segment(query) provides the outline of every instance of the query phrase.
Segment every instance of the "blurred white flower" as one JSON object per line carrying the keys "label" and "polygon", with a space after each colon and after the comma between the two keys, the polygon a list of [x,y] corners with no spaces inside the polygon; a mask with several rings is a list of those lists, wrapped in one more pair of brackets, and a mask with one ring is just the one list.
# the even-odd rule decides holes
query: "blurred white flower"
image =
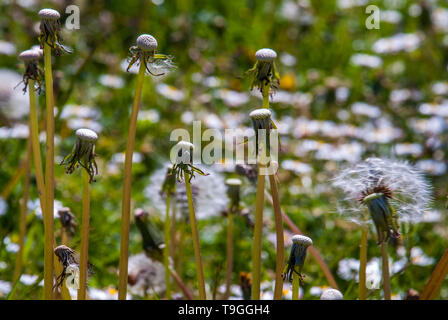
{"label": "blurred white flower", "polygon": [[423,150],[423,146],[417,143],[399,143],[394,146],[395,151],[396,155],[407,155],[418,156],[422,154]]}
{"label": "blurred white flower", "polygon": [[432,21],[434,26],[437,31],[442,32],[448,32],[448,9],[440,7],[439,7],[432,11],[431,16]]}
{"label": "blurred white flower", "polygon": [[3,198],[3,197],[0,196],[0,216],[4,215],[5,214],[6,214],[8,208],[8,204],[7,203]]}
{"label": "blurred white flower", "polygon": [[23,85],[16,86],[22,81],[22,76],[18,73],[14,71],[7,69],[0,69],[0,112],[4,114],[7,118],[16,119],[14,120],[20,119],[29,114],[29,96],[22,91]]}
{"label": "blurred white flower", "polygon": [[224,89],[220,89],[215,92],[215,96],[223,100],[226,105],[230,107],[237,107],[247,103],[249,101],[249,97],[247,93],[245,92],[240,92],[232,90]]}
{"label": "blurred white flower", "polygon": [[402,18],[402,14],[398,11],[394,10],[381,10],[380,13],[380,18],[381,22],[385,22],[393,24],[397,24],[401,22]]}
{"label": "blurred white flower", "polygon": [[373,45],[373,51],[380,54],[388,54],[397,53],[403,51],[407,52],[411,52],[420,47],[421,43],[421,39],[420,39],[419,35],[410,33],[407,34],[403,33],[399,33],[387,38],[382,38],[376,41]]}
{"label": "blurred white flower", "polygon": [[19,281],[28,286],[32,285],[37,281],[38,277],[37,275],[22,274]]}
{"label": "blurred white flower", "polygon": [[4,295],[8,295],[10,292],[12,288],[12,286],[10,282],[2,280],[0,280],[0,293],[2,293]]}
{"label": "blurred white flower", "polygon": [[159,83],[156,87],[156,91],[162,96],[170,100],[177,101],[177,102],[182,101],[185,97],[185,95],[183,91],[172,86],[163,83]]}
{"label": "blurred white flower", "polygon": [[416,162],[416,167],[423,171],[424,171],[432,175],[443,175],[446,171],[446,166],[445,162],[433,160],[434,159],[423,159],[425,160],[420,160]]}
{"label": "blurred white flower", "polygon": [[351,109],[354,114],[363,115],[372,118],[376,118],[380,116],[381,116],[381,111],[379,107],[362,102],[356,102],[352,104]]}
{"label": "blurred white flower", "polygon": [[354,7],[367,5],[368,1],[366,0],[338,0],[337,4],[340,9],[348,9]]}
{"label": "blurred white flower", "polygon": [[424,103],[419,106],[419,112],[426,115],[434,115],[442,117],[448,117],[448,100],[444,100],[441,104],[435,103]]}
{"label": "blurred white flower", "polygon": [[129,290],[132,294],[144,297],[149,294],[155,293],[160,296],[165,290],[165,270],[163,264],[146,256],[143,252],[139,254],[134,255],[129,258],[128,274]]}
{"label": "blurred white flower", "polygon": [[119,89],[123,87],[125,83],[123,78],[120,77],[115,75],[108,74],[104,74],[104,75],[99,76],[99,82],[104,86],[116,89]]}
{"label": "blurred white flower", "polygon": [[159,112],[155,109],[151,109],[147,110],[140,110],[138,116],[138,120],[141,121],[148,121],[152,123],[156,123],[159,122],[160,117]]}
{"label": "blurred white flower", "polygon": [[362,66],[372,68],[377,68],[382,66],[383,62],[381,58],[376,56],[365,54],[359,53],[352,55],[352,56],[350,60],[351,63],[358,66]]}
{"label": "blurred white flower", "polygon": [[2,54],[10,56],[15,54],[16,52],[16,46],[12,43],[7,41],[1,40],[0,41],[0,54]]}

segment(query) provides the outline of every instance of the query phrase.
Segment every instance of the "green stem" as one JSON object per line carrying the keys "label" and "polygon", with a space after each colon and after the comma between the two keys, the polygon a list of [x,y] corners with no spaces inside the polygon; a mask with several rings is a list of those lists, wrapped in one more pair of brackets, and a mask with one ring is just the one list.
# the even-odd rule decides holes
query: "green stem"
{"label": "green stem", "polygon": [[32,145],[34,165],[37,184],[38,194],[40,201],[42,213],[46,211],[44,209],[45,205],[45,187],[40,146],[39,138],[38,121],[36,102],[35,88],[35,84],[34,80],[29,80],[28,89],[29,93],[30,111],[29,125]]}
{"label": "green stem", "polygon": [[252,294],[251,296],[252,300],[260,300],[260,287],[261,265],[262,232],[263,222],[264,193],[265,181],[265,176],[260,173],[261,167],[260,163],[258,170],[257,188],[256,199],[255,217],[254,234],[254,239],[252,255]]}
{"label": "green stem", "polygon": [[233,212],[229,212],[228,215],[227,236],[227,257],[226,278],[226,290],[225,294],[224,299],[229,299],[230,293],[230,288],[232,280],[233,258]]}
{"label": "green stem", "polygon": [[[293,272],[292,292],[292,300],[299,300],[299,290],[300,282],[299,275],[296,273],[298,272],[296,268],[296,271],[297,272]],[[293,267],[295,268],[297,267]]]}
{"label": "green stem", "polygon": [[448,250],[446,250],[444,254],[440,260],[437,264],[422,292],[419,300],[434,300],[440,290],[441,286],[445,279],[448,272]]}
{"label": "green stem", "polygon": [[139,107],[142,93],[145,70],[145,64],[141,62],[140,66],[137,81],[136,91],[134,97],[130,120],[130,121],[125,158],[123,190],[122,207],[122,215],[120,252],[119,273],[119,279],[118,298],[125,301],[127,290],[128,264],[129,248],[130,215],[131,199],[132,162],[136,131]]}
{"label": "green stem", "polygon": [[90,200],[89,179],[89,175],[86,170],[82,170],[83,191],[82,204],[82,220],[81,241],[80,262],[79,266],[80,270],[80,286],[78,292],[78,300],[86,300],[87,273],[88,257],[89,230],[90,228]]}
{"label": "green stem", "polygon": [[44,46],[44,60],[46,101],[46,156],[45,179],[45,211],[43,215],[44,223],[44,237],[45,241],[44,252],[44,298],[51,301],[53,293],[54,255],[53,251],[54,235],[54,218],[53,214],[54,208],[54,107],[53,84],[51,58],[51,49],[49,45],[45,43]]}
{"label": "green stem", "polygon": [[276,227],[276,242],[277,240],[276,249],[276,269],[274,295],[274,300],[281,300],[282,296],[283,286],[283,281],[282,274],[284,262],[284,243],[283,224],[281,211],[280,206],[280,202],[278,193],[277,184],[275,180],[274,175],[269,176],[270,183],[273,202],[275,223]]}
{"label": "green stem", "polygon": [[196,263],[196,269],[199,293],[199,300],[205,300],[206,298],[205,285],[203,271],[202,261],[199,242],[199,238],[196,220],[194,208],[193,201],[191,186],[190,181],[189,183],[190,175],[186,172],[184,172],[185,178],[186,191],[188,200],[190,221],[193,240],[195,257]]}
{"label": "green stem", "polygon": [[170,300],[171,298],[170,281],[170,263],[169,265],[170,257],[170,239],[170,229],[171,225],[170,216],[170,194],[168,193],[166,197],[166,215],[164,229],[164,236],[165,240],[164,255],[165,275],[166,287],[166,299]]}
{"label": "green stem", "polygon": [[[13,283],[16,283],[19,279],[22,273],[23,257],[26,229],[27,201],[28,203],[29,193],[30,172],[31,152],[31,142],[28,138],[27,146],[26,165],[23,188],[23,194],[21,206],[20,211],[19,236],[19,250],[16,257],[16,262],[14,272]],[[14,296],[15,296],[17,291],[14,291]]]}
{"label": "green stem", "polygon": [[384,299],[387,300],[391,300],[391,287],[390,282],[389,265],[387,249],[387,244],[384,240],[381,244],[382,262],[382,269],[383,281]]}
{"label": "green stem", "polygon": [[265,85],[264,85],[262,89],[263,102],[262,107],[264,108],[268,108],[269,110],[269,87],[270,87],[269,83]]}
{"label": "green stem", "polygon": [[359,280],[359,300],[366,300],[367,295],[366,286],[366,276],[367,254],[367,247],[368,231],[366,227],[362,227],[362,231],[360,247],[360,259]]}

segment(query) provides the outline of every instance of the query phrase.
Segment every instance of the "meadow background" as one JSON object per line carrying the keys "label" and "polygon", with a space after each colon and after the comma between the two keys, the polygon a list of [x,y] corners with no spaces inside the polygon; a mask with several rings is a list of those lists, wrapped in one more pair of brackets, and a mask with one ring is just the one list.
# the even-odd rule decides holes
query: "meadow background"
{"label": "meadow background", "polygon": [[[56,163],[69,153],[75,141],[74,130],[84,126],[99,133],[96,151],[100,174],[91,189],[91,223],[89,258],[95,272],[89,281],[89,296],[93,299],[111,299],[117,296],[123,163],[129,117],[135,86],[136,74],[126,71],[128,50],[142,32],[152,34],[159,43],[159,52],[172,55],[177,68],[165,77],[145,80],[137,131],[133,171],[132,206],[146,209],[162,231],[164,207],[157,195],[162,167],[169,162],[170,132],[178,127],[192,131],[192,120],[201,120],[203,129],[251,128],[249,112],[261,106],[259,93],[249,91],[250,79],[242,76],[255,62],[254,52],[263,46],[276,50],[281,85],[271,103],[273,118],[281,134],[279,189],[282,207],[303,232],[311,238],[330,268],[346,299],[357,299],[356,271],[361,231],[356,225],[340,216],[336,209],[340,196],[329,182],[339,169],[371,156],[407,160],[422,170],[433,187],[433,201],[430,209],[419,221],[401,224],[402,239],[391,250],[392,297],[402,299],[408,289],[422,290],[435,265],[446,249],[448,237],[446,213],[448,85],[448,6],[445,1],[284,0],[270,1],[241,0],[223,1],[160,0],[146,1],[65,1],[1,0],[0,10],[0,193],[6,188],[26,154],[28,98],[19,84],[24,69],[17,57],[19,53],[38,43],[39,9],[49,7],[58,10],[64,23],[66,6],[74,4],[80,7],[80,30],[63,30],[64,44],[74,49],[74,54],[53,58],[56,114]],[[221,213],[227,206],[224,179],[238,176],[233,166],[216,165],[205,170],[212,174],[197,180],[199,192],[197,213],[205,275],[210,297],[222,293],[225,270],[225,219]],[[23,274],[15,289],[18,299],[38,299],[42,298],[43,258],[43,226],[33,170],[28,208]],[[12,281],[19,236],[18,226],[23,184],[21,179],[6,198],[0,198],[0,299],[6,299],[14,286]],[[81,223],[81,177],[79,169],[72,175],[66,175],[63,166],[55,167],[55,208],[68,207]],[[272,298],[275,263],[275,235],[272,206],[266,205],[264,212],[266,223],[263,233],[262,299]],[[238,273],[249,272],[253,229],[243,217],[237,217],[236,226],[233,298],[241,298]],[[304,299],[317,299],[328,282],[310,254],[305,264]],[[190,287],[195,287],[195,268],[191,237],[186,236],[183,246],[181,276]],[[368,256],[371,274],[381,271],[380,252],[372,227],[369,236]],[[365,7],[375,3],[381,10],[380,29],[367,30]],[[251,216],[254,211],[255,187],[243,177],[243,204]],[[148,282],[155,288],[147,297],[162,297],[164,278],[157,267]],[[130,253],[134,255],[142,254],[142,241],[135,224],[131,221]],[[69,244],[79,252],[80,233],[78,229]],[[42,93],[38,99],[41,122],[46,98]],[[448,284],[446,280],[440,292],[440,299],[448,299]],[[369,299],[381,299],[382,291],[372,289]],[[130,298],[141,299],[141,294],[130,286]],[[55,234],[59,237],[60,223],[55,211]],[[287,249],[290,233],[285,233]],[[290,294],[285,283],[285,297]]]}

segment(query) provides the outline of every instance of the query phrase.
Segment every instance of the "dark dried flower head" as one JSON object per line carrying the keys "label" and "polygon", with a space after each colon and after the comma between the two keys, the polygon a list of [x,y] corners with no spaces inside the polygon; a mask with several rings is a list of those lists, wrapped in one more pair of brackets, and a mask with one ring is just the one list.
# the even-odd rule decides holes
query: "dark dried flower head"
{"label": "dark dried flower head", "polygon": [[162,261],[163,257],[164,241],[163,236],[151,220],[147,212],[141,208],[137,208],[134,213],[135,223],[140,232],[142,239],[143,250],[145,251],[146,255],[157,261]]}
{"label": "dark dried flower head", "polygon": [[194,144],[184,141],[179,141],[175,147],[177,156],[174,162],[172,169],[172,174],[174,174],[179,182],[183,181],[185,172],[190,175],[189,182],[194,178],[194,174],[197,173],[204,176],[209,175],[197,167],[193,166],[193,156]]}
{"label": "dark dried flower head", "polygon": [[[430,188],[423,177],[422,173],[407,163],[377,158],[368,158],[368,159],[342,171],[333,181],[333,185],[343,190],[346,194],[346,198],[342,200],[339,210],[342,215],[349,217],[352,221],[362,224],[371,221],[375,226],[377,231],[379,244],[384,241],[393,240],[399,238],[399,220],[411,222],[418,221],[422,213],[427,209],[430,199]],[[364,213],[368,211],[371,219]]]}
{"label": "dark dried flower head", "polygon": [[[54,252],[57,257],[63,268],[62,272],[56,279],[56,283],[53,289],[57,287],[61,287],[65,279],[67,279],[66,284],[68,288],[79,289],[79,254],[69,247],[64,245],[60,245],[54,249]],[[88,261],[87,266],[88,276],[93,275],[93,267]]]}
{"label": "dark dried flower head", "polygon": [[39,15],[41,19],[39,40],[41,44],[41,48],[43,48],[45,43],[50,46],[55,55],[60,55],[64,53],[71,54],[72,50],[62,44],[62,39],[60,33],[61,28],[61,24],[59,19],[60,15],[58,11],[51,9],[43,9],[39,11]]}
{"label": "dark dried flower head", "polygon": [[60,164],[62,165],[66,165],[66,173],[69,174],[73,173],[75,169],[80,165],[86,170],[90,177],[90,183],[95,181],[94,176],[98,174],[98,170],[97,165],[95,161],[96,154],[95,153],[95,143],[99,136],[92,130],[83,128],[76,131],[76,135],[77,137],[75,145],[71,153],[64,158]]}
{"label": "dark dried flower head", "polygon": [[58,215],[59,215],[62,227],[66,230],[66,232],[72,235],[74,235],[77,224],[76,221],[76,217],[71,213],[70,208],[66,207],[65,207],[58,209]]}
{"label": "dark dried flower head", "polygon": [[342,293],[338,290],[331,288],[324,290],[320,297],[320,300],[342,300],[343,298],[343,297]]}
{"label": "dark dried flower head", "polygon": [[258,167],[255,163],[254,165],[248,164],[236,164],[235,169],[236,173],[237,173],[242,176],[245,176],[251,183],[255,185],[257,181],[258,171]]}
{"label": "dark dried flower head", "polygon": [[27,89],[29,80],[34,80],[36,83],[36,87],[39,94],[41,90],[41,83],[43,82],[44,74],[42,70],[38,64],[39,60],[42,58],[42,54],[41,50],[29,49],[31,50],[26,50],[19,54],[19,59],[24,62],[25,70],[21,83],[23,82],[25,86],[24,87],[23,92],[25,93]]}
{"label": "dark dried flower head", "polygon": [[127,71],[137,62],[139,66],[142,62],[143,63],[147,72],[154,76],[161,76],[165,74],[175,68],[175,66],[172,60],[172,57],[164,54],[156,53],[156,51],[158,44],[156,39],[152,35],[146,34],[141,34],[137,39],[137,45],[133,46],[129,49],[130,55],[130,59]]}
{"label": "dark dried flower head", "polygon": [[301,235],[294,235],[291,239],[293,243],[291,249],[289,258],[286,266],[282,275],[283,279],[292,282],[293,278],[293,273],[296,273],[298,275],[301,282],[303,281],[302,269],[304,265],[305,260],[308,247],[313,244],[312,240],[308,237]]}
{"label": "dark dried flower head", "polygon": [[240,189],[242,182],[240,179],[236,178],[230,178],[232,179],[227,179],[225,182],[227,186],[227,193],[230,200],[230,212],[233,213],[238,212],[240,207]]}
{"label": "dark dried flower head", "polygon": [[274,60],[276,59],[277,55],[275,51],[271,49],[265,48],[257,51],[255,56],[257,60],[253,68],[247,71],[248,74],[252,74],[253,78],[251,86],[251,90],[256,86],[263,94],[263,88],[266,87],[270,88],[271,93],[278,89],[280,77],[276,69]]}
{"label": "dark dried flower head", "polygon": [[240,272],[240,285],[242,292],[244,301],[245,300],[250,300],[251,298],[252,285],[251,274],[249,273],[244,272]]}
{"label": "dark dried flower head", "polygon": [[173,173],[173,169],[171,168],[167,168],[167,170],[164,181],[163,182],[161,192],[162,195],[171,195],[175,194],[176,190],[176,177]]}

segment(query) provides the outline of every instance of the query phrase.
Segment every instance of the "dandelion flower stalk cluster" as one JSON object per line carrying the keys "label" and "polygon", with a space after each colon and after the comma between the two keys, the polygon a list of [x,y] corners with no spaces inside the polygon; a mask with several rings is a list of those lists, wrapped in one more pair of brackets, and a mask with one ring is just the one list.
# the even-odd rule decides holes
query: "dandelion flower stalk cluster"
{"label": "dandelion flower stalk cluster", "polygon": [[[339,207],[340,214],[363,226],[370,222],[374,224],[377,234],[377,242],[381,247],[383,262],[383,286],[386,300],[391,298],[387,246],[387,241],[400,237],[399,226],[399,220],[411,222],[418,218],[428,207],[431,191],[421,172],[407,163],[385,159],[375,158],[369,158],[351,167],[342,170],[334,179],[333,185],[345,192],[346,196]],[[366,236],[363,231],[361,250],[361,268],[365,269],[366,251]],[[365,294],[363,284],[360,284],[360,298],[364,300]],[[360,270],[360,275],[365,276],[365,270]]]}
{"label": "dandelion flower stalk cluster", "polygon": [[157,41],[153,36],[146,34],[142,34],[137,39],[137,45],[130,48],[131,59],[127,70],[135,63],[140,63],[137,79],[136,89],[133,102],[128,133],[125,157],[124,178],[123,187],[122,210],[122,221],[120,250],[119,281],[118,298],[122,300],[126,299],[129,246],[130,216],[131,208],[132,161],[134,148],[138,114],[143,88],[144,77],[146,70],[151,73],[149,67],[162,62],[168,71],[174,67],[171,63],[171,58],[165,55],[156,54],[157,45]]}
{"label": "dandelion flower stalk cluster", "polygon": [[90,183],[94,180],[93,176],[99,172],[95,160],[95,143],[99,136],[92,130],[84,128],[80,129],[76,130],[76,142],[72,152],[61,162],[62,165],[66,164],[66,173],[71,174],[80,164],[84,169],[82,172],[83,191],[82,200],[81,245],[79,271],[79,281],[78,300],[86,300],[86,293],[88,266],[88,248],[89,240],[90,218]]}

